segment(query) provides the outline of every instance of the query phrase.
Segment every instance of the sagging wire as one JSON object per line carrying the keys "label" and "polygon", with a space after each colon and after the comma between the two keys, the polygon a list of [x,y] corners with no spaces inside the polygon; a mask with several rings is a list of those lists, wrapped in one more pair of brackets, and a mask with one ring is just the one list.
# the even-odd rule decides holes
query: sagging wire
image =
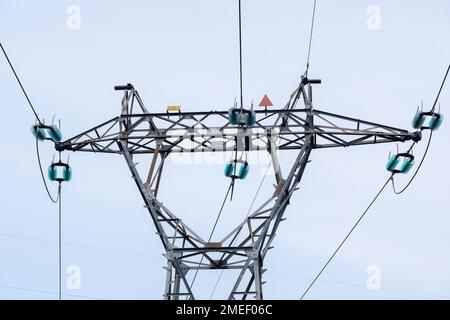
{"label": "sagging wire", "polygon": [[432,108],[432,112],[434,112],[436,106],[441,93],[445,83],[450,70],[450,63],[449,65],[446,72],[437,95]]}
{"label": "sagging wire", "polygon": [[59,181],[58,186],[58,252],[59,282],[58,280],[59,286],[59,300],[62,300],[62,183],[63,182]]}
{"label": "sagging wire", "polygon": [[45,189],[50,200],[55,204],[58,202],[59,198],[59,191],[56,198],[53,197],[50,192],[45,178],[44,174],[40,157],[39,144],[37,136],[36,139],[36,151],[37,161],[38,163],[41,176]]}
{"label": "sagging wire", "polygon": [[369,205],[364,211],[363,213],[356,222],[347,234],[333,253],[319,272],[304,292],[300,298],[300,300],[304,300],[303,299],[318,279],[329,264],[336,255],[341,248],[348,239],[353,232],[366,215],[369,210],[381,194],[391,180],[394,174],[394,172],[386,181],[376,195],[372,200]]}
{"label": "sagging wire", "polygon": [[[39,125],[43,123],[39,117],[32,103],[27,94],[25,89],[22,84],[18,75],[10,60],[8,55],[5,50],[2,44],[3,43],[0,43],[0,47],[13,73],[26,99]],[[36,136],[36,153],[40,172],[43,183],[49,198],[52,202],[56,204],[58,200],[58,197],[54,198],[51,194],[45,179],[41,162],[39,148],[38,138]]]}
{"label": "sagging wire", "polygon": [[42,123],[36,111],[27,94],[15,70],[3,46],[0,41],[0,47],[12,71],[24,95],[27,100],[30,107],[35,117],[39,124],[43,124]]}
{"label": "sagging wire", "polygon": [[[431,142],[433,135],[433,127],[421,127],[420,130],[422,132],[426,129],[430,130],[430,133],[425,151],[419,164],[417,168],[412,177],[403,189],[398,192],[395,188],[394,177],[397,172],[392,172],[388,180],[385,182],[380,190],[360,217],[353,226],[346,236],[339,245],[311,283],[304,292],[299,300],[303,300],[303,299],[329,264],[344,244],[361,221],[388,184],[391,180],[394,193],[398,195],[406,191],[413,181],[417,175],[428,153]],[[450,70],[450,65],[449,65],[446,72],[435,100],[430,113],[434,113],[437,104],[444,85]],[[406,153],[410,153],[417,142],[418,141],[414,141]]]}
{"label": "sagging wire", "polygon": [[246,162],[248,156],[246,151],[242,151],[241,155],[240,156],[238,160],[237,138],[236,136],[235,140],[236,146],[234,161],[234,165],[233,174],[231,181],[231,188],[230,201],[232,201],[234,192],[235,181],[237,176],[237,164],[239,160],[241,162],[245,152],[245,156]]}
{"label": "sagging wire", "polygon": [[[394,193],[398,195],[401,194],[408,189],[411,184],[415,178],[421,167],[427,155],[431,142],[433,135],[433,131],[431,128],[429,137],[425,151],[421,160],[417,168],[412,177],[409,181],[404,188],[399,191],[396,190],[395,186],[394,179],[392,179],[392,186]],[[431,113],[434,113],[435,110],[437,105],[443,88],[446,82],[450,69],[450,64],[447,69],[442,82],[439,89],[431,109]],[[411,150],[414,145],[417,142],[414,142],[410,149]],[[440,111],[440,107],[439,105],[438,112],[439,113]],[[424,128],[421,128],[421,132],[423,132]]]}
{"label": "sagging wire", "polygon": [[[49,190],[44,174],[41,161],[39,147],[38,135],[36,135],[36,155],[40,173],[46,192],[51,202],[55,204],[58,203],[58,258],[59,278],[58,282],[59,292],[59,300],[62,300],[62,224],[61,220],[62,212],[61,196],[62,192],[62,184],[59,180],[58,186],[58,190],[56,198],[52,196]],[[43,125],[43,121],[39,118],[38,114],[35,109],[12,64],[1,42],[0,47],[15,77],[37,121],[38,125]],[[59,157],[61,162],[61,152],[59,152]],[[52,121],[53,124],[54,117]]]}
{"label": "sagging wire", "polygon": [[[254,196],[250,206],[246,215],[246,219],[248,217],[252,209],[258,195],[264,182],[267,175],[269,169],[272,163],[272,161],[270,161],[267,167],[263,177],[260,183]],[[223,275],[224,271],[224,269],[222,269],[213,289],[210,295],[209,300],[211,300],[214,294]],[[234,246],[233,245],[238,238],[239,235],[242,230],[242,226],[238,231],[235,238],[233,240],[230,245],[230,246]]]}
{"label": "sagging wire", "polygon": [[315,17],[316,7],[316,0],[314,0],[313,10],[312,15],[311,26],[310,31],[309,42],[307,58],[306,69],[304,76],[307,77],[309,69],[310,61],[310,55],[311,51],[313,34],[314,28]]}
{"label": "sagging wire", "polygon": [[[369,210],[384,190],[389,182],[391,180],[394,192],[394,193],[399,194],[403,193],[411,184],[414,179],[419,171],[427,155],[432,138],[432,131],[430,131],[430,135],[428,141],[425,152],[415,172],[410,180],[406,186],[398,193],[395,189],[394,179],[395,173],[392,173],[382,187],[356,222],[341,242],[337,248],[330,257],[322,268],[301,296],[300,300],[304,300],[303,299],[321,275],[326,268],[330,263],[347,240],[359,224],[363,219]],[[407,152],[410,153],[417,142],[413,142]]]}
{"label": "sagging wire", "polygon": [[241,0],[239,0],[238,3],[239,23],[238,22],[239,28],[239,72],[240,78],[240,107],[243,108],[243,80],[242,51],[242,33],[241,4]]}
{"label": "sagging wire", "polygon": [[[231,189],[232,189],[233,181],[231,181],[219,211],[212,229],[208,239],[208,243],[210,242],[214,233],[221,215],[225,205],[227,199]],[[191,282],[190,287],[192,291],[192,289],[198,274],[199,269],[197,267],[197,269]],[[204,259],[204,255],[202,255],[198,267],[200,267]],[[188,297],[185,298],[188,299]]]}
{"label": "sagging wire", "polygon": [[[57,197],[53,198],[49,190],[43,171],[40,156],[38,140],[36,136],[36,153],[39,167],[42,180],[49,198],[54,204],[58,203],[58,262],[59,276],[58,280],[59,286],[59,300],[62,300],[62,183],[60,180],[58,183],[58,188]],[[60,160],[61,162],[61,153],[59,153]]]}
{"label": "sagging wire", "polygon": [[412,177],[409,181],[404,188],[399,191],[396,190],[395,185],[394,179],[393,176],[391,180],[392,184],[393,192],[398,195],[402,194],[403,192],[407,190],[415,178],[421,167],[427,155],[429,149],[433,134],[433,131],[430,131],[430,133],[426,148],[424,153],[419,164]]}

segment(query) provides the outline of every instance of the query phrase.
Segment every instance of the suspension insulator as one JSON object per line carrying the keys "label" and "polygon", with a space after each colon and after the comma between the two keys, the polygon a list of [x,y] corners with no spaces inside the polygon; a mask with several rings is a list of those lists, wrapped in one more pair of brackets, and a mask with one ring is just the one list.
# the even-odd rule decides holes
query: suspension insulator
{"label": "suspension insulator", "polygon": [[38,127],[40,126],[34,125],[31,127],[31,131],[34,137],[41,141],[45,140],[47,137],[45,130],[45,129]]}
{"label": "suspension insulator", "polygon": [[255,125],[256,121],[256,115],[255,111],[251,110],[245,114],[245,124],[250,127],[251,126]]}
{"label": "suspension insulator", "polygon": [[49,180],[54,181],[56,181],[58,173],[57,172],[57,167],[56,169],[53,165],[49,166],[48,171],[48,176]]}
{"label": "suspension insulator", "polygon": [[52,125],[48,130],[48,134],[51,140],[52,140],[56,143],[57,142],[61,142],[62,140],[62,134],[59,129],[56,125]]}
{"label": "suspension insulator", "polygon": [[229,108],[228,115],[229,123],[232,125],[237,125],[239,124],[240,110],[236,108],[231,108],[230,110]]}
{"label": "suspension insulator", "polygon": [[436,114],[431,117],[431,118],[428,125],[429,128],[434,131],[435,130],[439,129],[443,121],[444,116],[441,114]]}
{"label": "suspension insulator", "polygon": [[256,122],[256,114],[254,110],[250,110],[237,108],[232,108],[228,110],[228,115],[229,123],[232,125],[244,125],[249,127],[254,125]]}
{"label": "suspension insulator", "polygon": [[59,129],[56,125],[49,126],[44,124],[37,124],[32,126],[31,130],[33,135],[39,140],[51,140],[56,143],[61,142],[63,137]]}
{"label": "suspension insulator", "polygon": [[246,178],[249,172],[249,165],[247,161],[241,160],[232,160],[232,161],[226,164],[224,172],[225,176],[231,178],[237,179],[241,179],[241,180]]}
{"label": "suspension insulator", "polygon": [[67,164],[62,162],[56,162],[58,163],[53,163],[49,166],[48,171],[48,177],[50,181],[65,182],[70,181],[72,177],[72,171],[71,167]]}
{"label": "suspension insulator", "polygon": [[405,174],[409,172],[414,164],[414,156],[408,153],[398,153],[400,154],[393,155],[389,155],[389,159],[386,165],[386,169],[391,172],[394,173],[400,173]]}
{"label": "suspension insulator", "polygon": [[72,178],[72,168],[69,166],[65,168],[63,168],[63,178],[65,182],[66,180],[66,182],[71,180]]}
{"label": "suspension insulator", "polygon": [[398,165],[398,164],[400,161],[399,157],[398,157],[395,155],[391,155],[390,154],[389,159],[386,165],[386,169],[389,171],[393,172],[395,170]]}
{"label": "suspension insulator", "polygon": [[418,129],[422,128],[423,125],[425,121],[425,117],[423,113],[424,112],[417,111],[413,119],[412,124],[413,128]]}
{"label": "suspension insulator", "polygon": [[238,174],[238,178],[242,180],[246,178],[249,172],[249,166],[247,162],[246,162],[240,166]]}
{"label": "suspension insulator", "polygon": [[441,125],[443,121],[443,115],[439,113],[431,112],[427,112],[417,111],[413,119],[412,124],[413,128],[418,129],[424,129],[437,130]]}
{"label": "suspension insulator", "polygon": [[410,171],[414,164],[414,162],[413,158],[406,157],[408,158],[405,158],[400,168],[400,172],[404,174],[408,173]]}
{"label": "suspension insulator", "polygon": [[234,162],[232,163],[228,163],[226,164],[224,172],[225,176],[231,178],[233,176],[235,168],[235,164]]}

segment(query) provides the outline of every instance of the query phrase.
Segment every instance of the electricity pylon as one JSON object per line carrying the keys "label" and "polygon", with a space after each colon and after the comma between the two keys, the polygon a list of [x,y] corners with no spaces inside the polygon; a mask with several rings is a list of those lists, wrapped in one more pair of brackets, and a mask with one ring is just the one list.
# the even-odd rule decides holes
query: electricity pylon
{"label": "electricity pylon", "polygon": [[[228,299],[263,299],[263,288],[264,258],[270,249],[291,197],[297,189],[313,149],[356,146],[389,142],[420,141],[421,131],[413,132],[318,110],[313,107],[312,85],[322,83],[304,76],[283,109],[256,110],[256,123],[250,127],[234,126],[229,123],[228,111],[151,113],[145,106],[138,93],[132,85],[116,86],[115,89],[123,91],[122,108],[120,115],[56,145],[57,151],[67,150],[100,153],[115,153],[123,156],[153,221],[165,251],[167,262],[164,299],[194,299],[194,294],[188,279],[188,273],[214,269],[229,269],[238,270],[238,275]],[[171,153],[184,152],[225,152],[229,151],[262,151],[270,153],[276,182],[276,187],[273,194],[219,242],[209,242],[191,229],[175,214],[162,204],[157,197],[165,161]],[[147,177],[140,177],[132,156],[139,154],[152,154],[152,159]],[[288,171],[283,172],[278,160],[278,151],[297,150],[296,160]],[[296,108],[300,100],[304,108]]]}

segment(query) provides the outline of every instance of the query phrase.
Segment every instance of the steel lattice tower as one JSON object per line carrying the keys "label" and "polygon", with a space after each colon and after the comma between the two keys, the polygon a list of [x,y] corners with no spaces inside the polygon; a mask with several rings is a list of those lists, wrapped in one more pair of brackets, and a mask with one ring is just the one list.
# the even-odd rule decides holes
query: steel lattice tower
{"label": "steel lattice tower", "polygon": [[[145,106],[138,93],[131,84],[114,87],[123,92],[122,107],[120,115],[56,145],[58,151],[66,150],[99,153],[115,153],[123,156],[152,219],[165,251],[167,262],[166,274],[165,299],[195,298],[187,276],[191,272],[230,269],[238,270],[239,274],[229,295],[229,299],[263,299],[263,284],[264,260],[271,246],[293,193],[297,190],[311,153],[313,149],[344,147],[393,142],[418,141],[422,138],[420,131],[414,132],[318,110],[313,107],[312,86],[322,82],[303,76],[283,109],[256,110],[256,124],[250,127],[229,125],[228,110],[203,112],[151,113]],[[208,242],[193,230],[159,201],[157,196],[164,165],[171,153],[186,152],[226,152],[231,151],[257,151],[270,153],[276,186],[274,193],[219,242]],[[132,156],[139,154],[152,154],[152,159],[147,177],[140,177]],[[278,151],[292,150],[298,154],[291,168],[281,168],[278,159]],[[238,242],[238,234],[243,237]]]}

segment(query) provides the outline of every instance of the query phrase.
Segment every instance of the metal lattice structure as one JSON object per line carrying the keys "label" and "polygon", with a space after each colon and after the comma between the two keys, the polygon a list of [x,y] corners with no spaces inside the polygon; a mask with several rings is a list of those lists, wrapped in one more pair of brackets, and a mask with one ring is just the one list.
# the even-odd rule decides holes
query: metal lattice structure
{"label": "metal lattice structure", "polygon": [[[320,83],[320,80],[313,80],[303,77],[284,108],[256,111],[256,124],[250,127],[234,126],[228,122],[228,110],[203,112],[151,113],[145,106],[138,93],[131,84],[115,87],[124,93],[120,115],[56,145],[57,151],[67,150],[100,153],[117,153],[124,157],[163,245],[167,259],[165,299],[195,299],[188,278],[189,273],[213,269],[217,270],[228,269],[239,270],[238,275],[228,299],[263,299],[263,285],[264,259],[270,249],[291,197],[297,189],[313,149],[356,146],[389,142],[419,141],[422,134],[318,110],[313,107],[312,94],[312,85]],[[165,161],[171,153],[188,152],[227,152],[232,151],[253,151],[270,152],[276,187],[273,194],[220,241],[209,242],[191,229],[174,213],[158,201],[158,191]],[[139,154],[152,154],[152,159],[147,177],[141,177],[132,158]],[[278,160],[278,151],[292,150],[298,154],[292,166],[283,171]]]}

